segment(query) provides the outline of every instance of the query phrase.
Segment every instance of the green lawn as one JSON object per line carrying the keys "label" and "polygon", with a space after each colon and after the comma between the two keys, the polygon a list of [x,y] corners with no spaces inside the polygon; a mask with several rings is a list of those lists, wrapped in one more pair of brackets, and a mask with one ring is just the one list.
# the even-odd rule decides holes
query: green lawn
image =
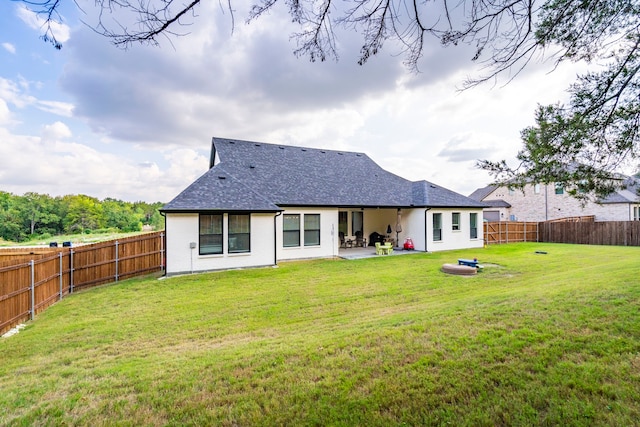
{"label": "green lawn", "polygon": [[83,244],[88,244],[106,241],[126,238],[148,233],[149,232],[105,232],[103,233],[83,233],[77,234],[59,235],[47,237],[37,236],[30,240],[22,242],[18,242],[6,241],[0,238],[0,248],[5,247],[32,247],[43,246],[48,247],[51,242],[57,242],[59,246],[62,246],[63,242],[71,242],[75,246]]}
{"label": "green lawn", "polygon": [[[332,260],[282,263],[280,267],[176,277],[163,280],[137,279],[78,293],[51,307],[17,335],[0,340],[0,425],[342,425],[346,426],[405,425],[503,426],[532,425],[634,426],[640,422],[640,248],[541,244],[509,244],[474,250],[377,258],[352,261]],[[486,268],[476,277],[447,276],[438,270],[443,263],[477,256]]]}

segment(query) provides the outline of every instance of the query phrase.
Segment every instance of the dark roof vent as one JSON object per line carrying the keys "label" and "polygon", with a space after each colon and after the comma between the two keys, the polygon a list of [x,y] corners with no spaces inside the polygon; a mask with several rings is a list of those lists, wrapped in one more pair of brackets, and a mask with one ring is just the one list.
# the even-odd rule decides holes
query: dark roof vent
{"label": "dark roof vent", "polygon": [[280,149],[283,150],[286,148],[283,146],[279,146]]}
{"label": "dark roof vent", "polygon": [[302,148],[301,151],[306,152],[307,150],[308,149]]}
{"label": "dark roof vent", "polygon": [[227,141],[231,144],[235,144],[235,141]]}
{"label": "dark roof vent", "polygon": [[327,152],[323,150],[319,151],[322,153],[326,153]]}
{"label": "dark roof vent", "polygon": [[218,176],[219,180],[224,180],[227,178],[224,176]]}
{"label": "dark roof vent", "polygon": [[362,155],[358,153],[356,155],[357,157],[361,157]]}
{"label": "dark roof vent", "polygon": [[432,188],[436,188],[436,186],[432,184],[430,184],[431,189]]}
{"label": "dark roof vent", "polygon": [[249,166],[250,169],[255,169],[256,166],[252,164],[250,165]]}
{"label": "dark roof vent", "polygon": [[343,153],[341,152],[336,153],[339,155],[343,155]]}
{"label": "dark roof vent", "polygon": [[257,143],[255,145],[256,147],[260,147],[262,145]]}

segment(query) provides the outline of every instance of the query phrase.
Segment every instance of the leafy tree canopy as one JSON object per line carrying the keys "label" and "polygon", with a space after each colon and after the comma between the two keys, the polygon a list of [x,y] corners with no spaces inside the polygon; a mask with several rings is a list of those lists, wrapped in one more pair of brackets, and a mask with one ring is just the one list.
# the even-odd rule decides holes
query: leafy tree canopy
{"label": "leafy tree canopy", "polygon": [[96,232],[101,230],[129,232],[141,231],[144,225],[149,225],[158,230],[164,228],[164,218],[158,213],[163,203],[127,202],[108,198],[102,201],[85,195],[68,195],[61,197],[52,197],[46,194],[30,193],[20,196],[5,192],[0,192],[0,239],[17,242],[67,233],[82,233],[88,231]]}
{"label": "leafy tree canopy", "polygon": [[[510,80],[532,61],[543,56],[552,57],[558,64],[564,61],[583,61],[593,65],[595,70],[579,77],[570,89],[570,99],[567,105],[541,106],[536,114],[536,124],[522,131],[523,147],[518,156],[521,164],[512,169],[506,162],[479,161],[479,166],[493,173],[497,182],[518,185],[526,181],[563,183],[567,187],[583,186],[593,194],[604,195],[613,190],[619,181],[611,179],[623,164],[638,158],[638,122],[640,110],[639,52],[640,36],[640,0],[437,0],[430,2],[411,0],[311,0],[302,2],[295,0],[256,0],[247,20],[255,20],[282,3],[301,30],[292,36],[299,42],[296,54],[308,57],[312,61],[337,58],[336,26],[357,30],[363,39],[358,62],[363,65],[390,40],[399,41],[405,52],[405,62],[410,69],[417,71],[427,38],[432,38],[446,45],[468,43],[476,48],[473,60],[483,63],[484,74],[465,83],[467,87],[504,75]],[[177,35],[197,17],[201,1],[150,0],[142,2],[131,0],[94,0],[100,19],[93,28],[123,48],[137,42],[155,44],[160,36]],[[57,10],[62,0],[21,0],[33,10],[44,16],[48,23],[58,20]],[[60,48],[55,36],[48,25],[44,38]],[[233,0],[225,3],[234,20]],[[126,20],[108,19],[114,11]],[[120,22],[134,22],[130,27]]]}

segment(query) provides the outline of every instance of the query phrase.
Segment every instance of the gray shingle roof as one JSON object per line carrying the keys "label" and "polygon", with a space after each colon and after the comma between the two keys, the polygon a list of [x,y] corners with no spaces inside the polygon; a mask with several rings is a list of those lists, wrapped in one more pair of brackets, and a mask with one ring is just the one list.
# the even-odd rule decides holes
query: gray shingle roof
{"label": "gray shingle roof", "polygon": [[628,177],[623,181],[624,188],[613,193],[608,196],[603,200],[599,202],[603,204],[626,203],[636,203],[640,202],[640,197],[638,191],[640,188],[640,183],[637,178],[633,177]]}
{"label": "gray shingle roof", "polygon": [[485,187],[476,189],[475,191],[468,196],[470,198],[477,201],[481,201],[487,197],[492,192],[498,188],[499,187],[492,185],[490,185]]}
{"label": "gray shingle roof", "polygon": [[504,200],[500,199],[490,199],[488,200],[484,200],[483,202],[486,206],[487,207],[494,207],[492,208],[501,207],[507,208],[511,207],[511,204],[510,204]]}
{"label": "gray shingle roof", "polygon": [[[482,207],[481,203],[426,181],[412,182],[384,170],[363,153],[309,148],[218,138],[213,138],[211,159],[212,167],[202,176],[164,207],[163,211],[240,210],[263,211],[278,211],[280,206],[383,207]],[[220,159],[214,165],[214,159]]]}

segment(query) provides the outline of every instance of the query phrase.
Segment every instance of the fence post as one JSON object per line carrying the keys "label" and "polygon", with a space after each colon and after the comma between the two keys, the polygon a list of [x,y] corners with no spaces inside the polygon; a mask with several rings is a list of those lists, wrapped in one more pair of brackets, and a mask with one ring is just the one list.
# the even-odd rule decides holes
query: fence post
{"label": "fence post", "polygon": [[164,234],[162,231],[160,234],[160,244],[161,248],[160,251],[160,255],[161,271],[164,271],[165,268],[164,267],[165,262],[164,261]]}
{"label": "fence post", "polygon": [[73,283],[74,283],[73,279],[74,265],[73,256],[74,252],[73,249],[70,249],[70,293],[73,293],[73,289],[74,287]]}
{"label": "fence post", "polygon": [[118,282],[118,251],[119,243],[117,239],[115,242],[115,282]]}
{"label": "fence post", "polygon": [[59,295],[61,301],[63,298],[63,269],[62,252],[58,252],[59,256]]}
{"label": "fence post", "polygon": [[526,228],[527,223],[525,221],[524,224],[524,242],[527,242],[527,226]]}
{"label": "fence post", "polygon": [[34,260],[30,261],[31,289],[31,302],[30,319],[32,320],[34,319],[35,303],[35,275]]}

